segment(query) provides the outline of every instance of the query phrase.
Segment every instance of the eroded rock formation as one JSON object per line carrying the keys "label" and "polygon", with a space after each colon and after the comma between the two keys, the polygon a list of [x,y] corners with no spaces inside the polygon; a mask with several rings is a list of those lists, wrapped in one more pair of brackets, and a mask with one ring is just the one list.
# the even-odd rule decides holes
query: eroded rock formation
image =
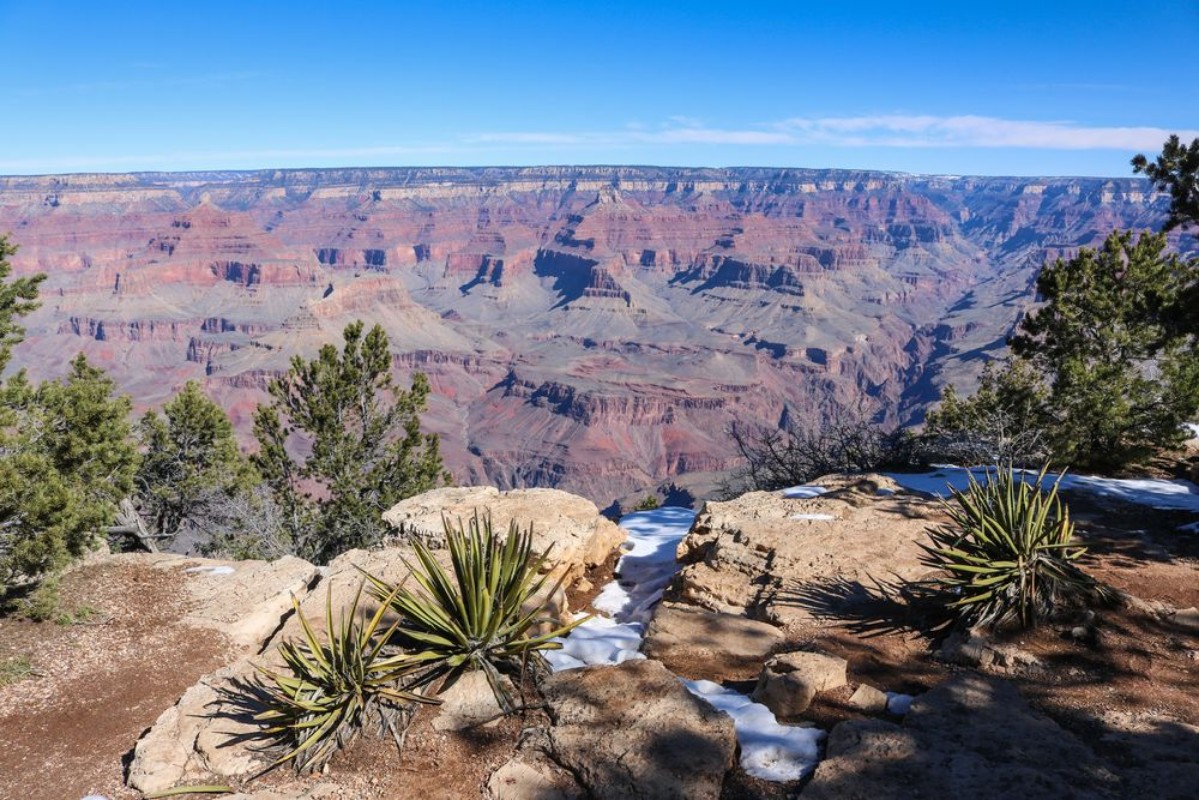
{"label": "eroded rock formation", "polygon": [[252,409],[294,353],[309,357],[356,317],[382,324],[391,338],[398,372],[425,370],[436,392],[428,418],[460,483],[559,487],[604,504],[662,480],[696,480],[732,466],[734,453],[723,431],[732,420],[774,425],[782,418],[820,420],[859,402],[895,421],[916,418],[947,377],[970,377],[980,352],[997,347],[1031,302],[1033,273],[1046,260],[1098,242],[1114,227],[1149,227],[1161,221],[1165,203],[1140,180],[951,178],[844,171],[840,170],[605,168],[376,169],[0,178],[0,228],[22,247],[15,260],[17,272],[47,271],[43,308],[28,320],[29,338],[15,358],[38,378],[60,375],[79,349],[112,373],[142,408],[164,402],[186,379],[201,379],[246,435]]}

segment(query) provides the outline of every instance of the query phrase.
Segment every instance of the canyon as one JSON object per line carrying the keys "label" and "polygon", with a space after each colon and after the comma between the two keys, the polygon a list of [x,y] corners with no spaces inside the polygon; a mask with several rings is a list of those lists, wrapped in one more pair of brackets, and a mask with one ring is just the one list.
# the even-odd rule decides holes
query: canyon
{"label": "canyon", "polygon": [[[192,378],[226,408],[247,445],[252,412],[293,356],[311,357],[355,318],[381,325],[390,337],[397,380],[422,371],[434,387],[425,427],[441,436],[445,461],[459,483],[563,488],[604,504],[673,483],[703,492],[737,462],[728,425],[816,424],[851,413],[891,424],[916,424],[947,381],[968,388],[985,359],[1002,354],[1005,338],[1035,301],[1034,278],[1043,263],[1098,244],[1115,228],[1159,228],[1169,201],[1140,179],[987,178],[823,170],[750,168],[544,167],[540,168],[402,168],[0,177],[0,227],[20,249],[12,261],[17,275],[45,271],[41,308],[24,320],[28,335],[13,357],[34,379],[57,378],[80,350],[110,373],[140,410],[160,405]],[[1172,246],[1193,253],[1196,239],[1174,234]]]}

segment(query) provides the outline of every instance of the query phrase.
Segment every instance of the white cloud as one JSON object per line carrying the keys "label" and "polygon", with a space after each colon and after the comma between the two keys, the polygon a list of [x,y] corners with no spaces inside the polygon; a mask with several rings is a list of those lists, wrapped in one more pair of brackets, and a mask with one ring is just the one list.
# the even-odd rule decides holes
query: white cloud
{"label": "white cloud", "polygon": [[1111,149],[1122,150],[1155,150],[1173,132],[1187,138],[1199,136],[1198,131],[1175,131],[1149,126],[1089,126],[1067,121],[1015,120],[973,115],[949,116],[890,114],[843,117],[797,117],[742,129],[712,128],[688,118],[673,117],[667,125],[655,130],[641,128],[585,133],[541,132],[488,133],[464,138],[465,142],[493,144],[579,146],[624,146],[642,144],[694,144],[796,146],[815,144],[848,147],[915,148],[944,147],[985,148],[1025,148],[1071,150]]}

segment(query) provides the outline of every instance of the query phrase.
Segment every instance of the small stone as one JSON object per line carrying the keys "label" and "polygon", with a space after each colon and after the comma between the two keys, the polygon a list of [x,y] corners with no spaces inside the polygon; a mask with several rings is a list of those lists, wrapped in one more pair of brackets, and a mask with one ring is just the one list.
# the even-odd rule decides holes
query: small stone
{"label": "small stone", "polygon": [[764,667],[752,696],[755,701],[764,704],[778,717],[792,718],[806,711],[817,693],[838,688],[846,684],[847,661],[838,657],[814,652],[799,651],[775,656]]}
{"label": "small stone", "polygon": [[[437,715],[432,722],[434,729],[440,732],[462,730],[478,726],[491,727],[497,724],[502,712],[485,674],[481,670],[464,673],[452,686],[438,694],[438,698],[442,701]],[[516,691],[509,684],[509,691]]]}
{"label": "small stone", "polygon": [[581,594],[587,593],[593,590],[594,586],[587,578],[580,578],[573,587],[575,591]]}
{"label": "small stone", "polygon": [[1176,626],[1195,633],[1199,633],[1199,609],[1193,606],[1188,608],[1177,611],[1168,618],[1169,622]]}
{"label": "small stone", "polygon": [[851,707],[870,714],[878,714],[886,711],[888,698],[886,694],[880,690],[867,684],[860,684],[848,701]]}

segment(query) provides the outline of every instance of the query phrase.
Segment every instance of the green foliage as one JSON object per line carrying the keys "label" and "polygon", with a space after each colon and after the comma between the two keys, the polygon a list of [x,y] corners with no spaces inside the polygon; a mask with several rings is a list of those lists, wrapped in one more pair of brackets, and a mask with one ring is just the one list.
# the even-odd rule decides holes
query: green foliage
{"label": "green foliage", "polygon": [[60,567],[88,550],[115,516],[118,502],[131,492],[138,459],[128,419],[131,404],[128,396],[115,396],[115,383],[80,354],[72,363],[69,375],[62,381],[48,381],[35,388],[19,373],[4,386],[4,406],[13,422],[0,436],[0,585],[7,586]]}
{"label": "green foliage", "polygon": [[0,688],[25,680],[35,674],[32,664],[28,657],[22,654],[0,660]]}
{"label": "green foliage", "polygon": [[[481,520],[477,512],[465,527],[443,519],[451,562],[451,572],[447,572],[422,542],[414,543],[417,561],[411,570],[418,588],[394,587],[370,575],[374,597],[392,606],[401,617],[392,639],[426,663],[419,686],[441,679],[448,685],[468,670],[483,670],[500,706],[507,713],[517,706],[501,679],[501,671],[521,675],[529,666],[544,667],[540,651],[560,648],[552,639],[565,635],[583,620],[561,627],[545,614],[545,602],[561,587],[561,580],[549,587],[545,553],[533,555],[531,528],[522,531],[513,520],[503,542],[494,532],[489,517]],[[539,630],[544,623],[555,627],[550,631]]]}
{"label": "green foliage", "polygon": [[259,683],[266,709],[254,717],[267,725],[264,732],[287,741],[289,750],[266,770],[292,760],[299,771],[321,768],[333,754],[348,744],[372,719],[391,732],[399,747],[400,739],[394,720],[405,704],[435,701],[399,686],[420,664],[421,658],[407,654],[385,655],[383,650],[397,623],[381,631],[382,620],[388,609],[387,598],[367,621],[359,617],[360,586],[353,602],[335,625],[330,590],[326,597],[325,636],[318,635],[293,597],[293,604],[303,632],[302,641],[282,643],[279,651],[290,675],[259,668],[267,682]]}
{"label": "green foliage", "polygon": [[15,604],[17,617],[36,622],[43,622],[59,618],[62,614],[62,602],[59,579],[57,575],[50,575],[43,578],[37,586],[27,596],[22,598]]}
{"label": "green foliage", "polygon": [[654,510],[660,507],[660,503],[657,497],[651,494],[652,495],[647,495],[635,505],[633,511],[637,512]]}
{"label": "green foliage", "polygon": [[1110,470],[1143,460],[1160,447],[1177,445],[1184,437],[1180,426],[1199,412],[1199,365],[1192,337],[1174,331],[1169,321],[1195,265],[1164,253],[1165,235],[1113,232],[1099,251],[1083,248],[1075,258],[1045,266],[1036,285],[1047,304],[1023,320],[1019,334],[1010,341],[1014,353],[1051,383],[1045,406],[1050,447],[1056,461],[1087,469]]}
{"label": "green foliage", "polygon": [[[296,356],[287,375],[271,383],[272,406],[260,406],[255,416],[255,434],[261,447],[253,462],[274,493],[284,530],[296,554],[321,563],[347,549],[375,545],[388,530],[380,515],[398,501],[449,481],[441,463],[438,437],[421,433],[419,413],[425,409],[430,388],[425,376],[414,374],[410,391],[395,388],[390,373],[391,360],[387,336],[378,325],[364,335],[361,321],[346,326],[342,352],[327,344],[311,363]],[[309,454],[301,462],[292,458],[287,445],[293,433],[311,445]]]}
{"label": "green foliage", "polygon": [[1171,197],[1170,213],[1163,230],[1190,224],[1199,226],[1199,138],[1194,139],[1189,146],[1182,143],[1177,135],[1171,135],[1164,144],[1162,152],[1154,162],[1150,162],[1144,155],[1138,154],[1131,161],[1135,173],[1145,173],[1159,190],[1168,191]]}
{"label": "green foliage", "polygon": [[969,464],[992,463],[1012,463],[1023,466],[1044,462],[1049,456],[1049,422],[1047,402],[1048,389],[1026,361],[1013,359],[1000,366],[990,361],[984,366],[978,390],[970,397],[960,397],[952,385],[945,386],[938,409],[928,412],[920,447],[927,460]]}
{"label": "green foliage", "polygon": [[163,407],[161,416],[151,411],[142,418],[138,431],[144,454],[136,478],[139,504],[155,535],[166,539],[188,529],[213,534],[236,523],[233,498],[240,492],[248,491],[258,480],[248,462],[239,451],[231,423],[224,411],[204,394],[196,382],[190,380],[174,399]]}
{"label": "green foliage", "polygon": [[47,277],[42,273],[9,281],[12,268],[8,258],[15,253],[17,248],[10,244],[6,236],[0,235],[0,374],[2,374],[11,356],[11,348],[23,339],[24,329],[15,321],[18,317],[26,315],[34,310],[41,304],[37,302],[38,286]]}
{"label": "green foliage", "polygon": [[960,626],[987,625],[994,627],[1011,621],[1028,628],[1048,618],[1064,601],[1107,596],[1107,590],[1073,563],[1086,551],[1074,541],[1074,526],[1058,494],[1058,479],[1047,492],[1043,487],[1046,472],[1043,468],[1032,485],[1016,470],[1011,467],[989,471],[981,484],[971,475],[966,491],[953,490],[954,504],[945,504],[952,523],[930,530],[931,545],[921,545],[926,553],[921,563],[942,572],[932,583],[950,599],[947,604]]}

